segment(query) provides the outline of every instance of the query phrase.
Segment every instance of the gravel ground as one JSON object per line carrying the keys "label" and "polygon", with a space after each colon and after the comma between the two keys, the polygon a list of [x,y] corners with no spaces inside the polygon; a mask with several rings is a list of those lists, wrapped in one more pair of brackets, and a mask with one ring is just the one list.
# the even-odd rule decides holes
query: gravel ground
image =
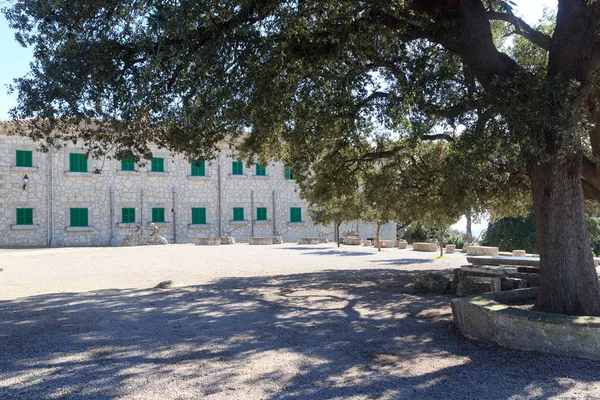
{"label": "gravel ground", "polygon": [[[465,340],[452,325],[449,296],[413,294],[409,285],[419,271],[448,270],[465,262],[464,256],[457,253],[438,260],[430,253],[391,249],[379,252],[363,247],[302,246],[286,244],[268,247],[241,245],[211,247],[176,245],[136,248],[91,248],[0,251],[2,293],[0,297],[0,399],[434,399],[600,398],[600,362],[514,351]],[[173,289],[152,289],[158,282],[169,279],[176,283]]]}

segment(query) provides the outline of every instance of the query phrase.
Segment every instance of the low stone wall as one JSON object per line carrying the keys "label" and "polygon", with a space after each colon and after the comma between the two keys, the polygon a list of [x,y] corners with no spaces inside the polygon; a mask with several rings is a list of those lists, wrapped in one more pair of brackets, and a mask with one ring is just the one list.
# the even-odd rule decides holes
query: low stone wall
{"label": "low stone wall", "polygon": [[467,255],[472,255],[474,256],[481,255],[498,256],[498,248],[496,247],[482,246],[467,246],[465,249]]}
{"label": "low stone wall", "polygon": [[221,245],[221,238],[197,238],[195,241],[195,245],[208,245],[210,246]]}
{"label": "low stone wall", "polygon": [[[380,239],[381,245],[380,247],[383,248],[393,248],[395,244],[395,240],[389,239]],[[378,242],[375,238],[372,242],[373,242],[373,246],[378,247]]]}
{"label": "low stone wall", "polygon": [[136,235],[127,235],[121,240],[120,246],[133,246],[156,245],[164,245],[168,244],[167,239],[161,236],[155,235],[148,235],[144,236]]}
{"label": "low stone wall", "polygon": [[413,246],[413,250],[418,251],[434,252],[438,251],[438,247],[437,243],[425,242],[416,242],[411,246]]}
{"label": "low stone wall", "polygon": [[533,299],[537,296],[539,288],[529,288],[481,295],[476,297],[458,298],[452,299],[451,303],[454,322],[463,335],[470,339],[495,343],[504,347],[520,350],[541,352],[567,356],[600,360],[600,317],[578,316],[570,316],[529,311],[509,306],[501,303],[511,300],[526,299]]}
{"label": "low stone wall", "polygon": [[316,237],[302,237],[300,238],[299,239],[298,244],[307,245],[321,244],[320,238]]}
{"label": "low stone wall", "polygon": [[274,241],[273,237],[253,237],[249,238],[249,245],[273,245]]}
{"label": "low stone wall", "polygon": [[360,237],[348,236],[343,238],[343,243],[346,245],[359,245],[361,244],[361,240]]}

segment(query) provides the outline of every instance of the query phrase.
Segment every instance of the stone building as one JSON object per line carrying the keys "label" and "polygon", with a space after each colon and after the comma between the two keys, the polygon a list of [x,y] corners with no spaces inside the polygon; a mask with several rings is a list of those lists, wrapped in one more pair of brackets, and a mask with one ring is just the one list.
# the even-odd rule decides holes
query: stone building
{"label": "stone building", "polygon": [[[148,229],[151,223],[158,225],[161,233],[171,243],[193,243],[197,237],[220,237],[231,235],[238,242],[247,243],[250,237],[268,237],[279,231],[285,242],[296,242],[300,237],[324,236],[333,241],[333,228],[316,226],[309,221],[306,202],[301,199],[291,172],[278,162],[271,162],[267,165],[254,164],[250,167],[235,158],[235,152],[223,146],[215,160],[190,163],[184,156],[157,148],[152,149],[154,158],[143,167],[136,165],[133,160],[87,159],[83,150],[72,143],[59,150],[43,153],[36,150],[36,143],[26,138],[6,135],[6,125],[0,125],[0,246],[101,246],[116,245],[138,225]],[[349,226],[342,227],[342,231],[358,229],[362,238],[374,237],[374,225],[364,222],[357,222]],[[389,223],[382,230],[382,238],[395,239],[395,224]],[[101,174],[93,173],[97,168]]]}

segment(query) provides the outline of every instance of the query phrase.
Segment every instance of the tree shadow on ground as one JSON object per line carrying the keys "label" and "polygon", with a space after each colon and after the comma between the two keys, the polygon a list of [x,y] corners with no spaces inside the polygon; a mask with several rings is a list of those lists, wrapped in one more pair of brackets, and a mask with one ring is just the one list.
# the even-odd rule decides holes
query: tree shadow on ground
{"label": "tree shadow on ground", "polygon": [[346,248],[315,247],[310,247],[300,246],[298,247],[279,247],[276,249],[288,250],[292,250],[303,251],[309,255],[318,255],[329,256],[333,255],[342,256],[371,256],[377,254],[377,252],[373,251],[370,252],[357,250],[355,247],[350,249]]}
{"label": "tree shadow on ground", "polygon": [[439,295],[414,295],[408,285],[420,271],[374,270],[341,270],[278,276],[222,279],[210,284],[166,290],[105,290],[82,293],[56,293],[0,302],[0,398],[39,399],[70,398],[76,399],[135,398],[233,398],[306,399],[345,398],[468,399],[543,398],[562,394],[574,387],[585,397],[599,388],[585,389],[597,383],[598,362],[507,350],[466,340],[453,328],[448,297]]}

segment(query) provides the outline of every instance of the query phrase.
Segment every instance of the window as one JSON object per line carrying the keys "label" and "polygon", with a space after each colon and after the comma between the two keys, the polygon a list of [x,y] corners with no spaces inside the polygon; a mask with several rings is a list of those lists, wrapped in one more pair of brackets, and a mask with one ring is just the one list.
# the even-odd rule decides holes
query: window
{"label": "window", "polygon": [[151,172],[165,172],[164,165],[164,158],[152,158],[151,163]]}
{"label": "window", "polygon": [[152,208],[152,222],[155,223],[164,223],[165,221],[165,212],[164,208]]}
{"label": "window", "polygon": [[267,208],[265,207],[258,207],[257,210],[257,215],[256,220],[259,221],[266,221],[267,219]]}
{"label": "window", "polygon": [[70,165],[69,172],[88,172],[87,160],[87,156],[82,153],[70,153],[69,157]]}
{"label": "window", "polygon": [[133,158],[127,157],[129,158],[125,158],[121,159],[121,171],[135,171],[135,163]]}
{"label": "window", "polygon": [[266,166],[263,165],[259,163],[256,163],[256,176],[266,176]]}
{"label": "window", "polygon": [[285,176],[286,180],[294,180],[295,178],[294,174],[293,174],[291,169],[286,167],[285,170]]}
{"label": "window", "polygon": [[33,225],[33,209],[31,208],[17,208],[16,211],[16,225]]}
{"label": "window", "polygon": [[290,210],[290,222],[302,222],[301,212],[301,208],[299,207],[291,207]]}
{"label": "window", "polygon": [[232,164],[232,175],[242,175],[244,174],[243,169],[243,163],[238,161],[233,161]]}
{"label": "window", "polygon": [[233,208],[233,221],[244,221],[244,208],[240,207],[235,207],[237,208]]}
{"label": "window", "polygon": [[205,160],[195,160],[191,162],[191,176],[205,176]]}
{"label": "window", "polygon": [[70,227],[88,227],[88,208],[70,208]]}
{"label": "window", "polygon": [[192,208],[192,224],[206,224],[206,208]]}
{"label": "window", "polygon": [[135,208],[122,208],[122,223],[135,223],[136,218],[135,217]]}
{"label": "window", "polygon": [[19,167],[32,167],[32,151],[18,150],[16,150],[16,166]]}

